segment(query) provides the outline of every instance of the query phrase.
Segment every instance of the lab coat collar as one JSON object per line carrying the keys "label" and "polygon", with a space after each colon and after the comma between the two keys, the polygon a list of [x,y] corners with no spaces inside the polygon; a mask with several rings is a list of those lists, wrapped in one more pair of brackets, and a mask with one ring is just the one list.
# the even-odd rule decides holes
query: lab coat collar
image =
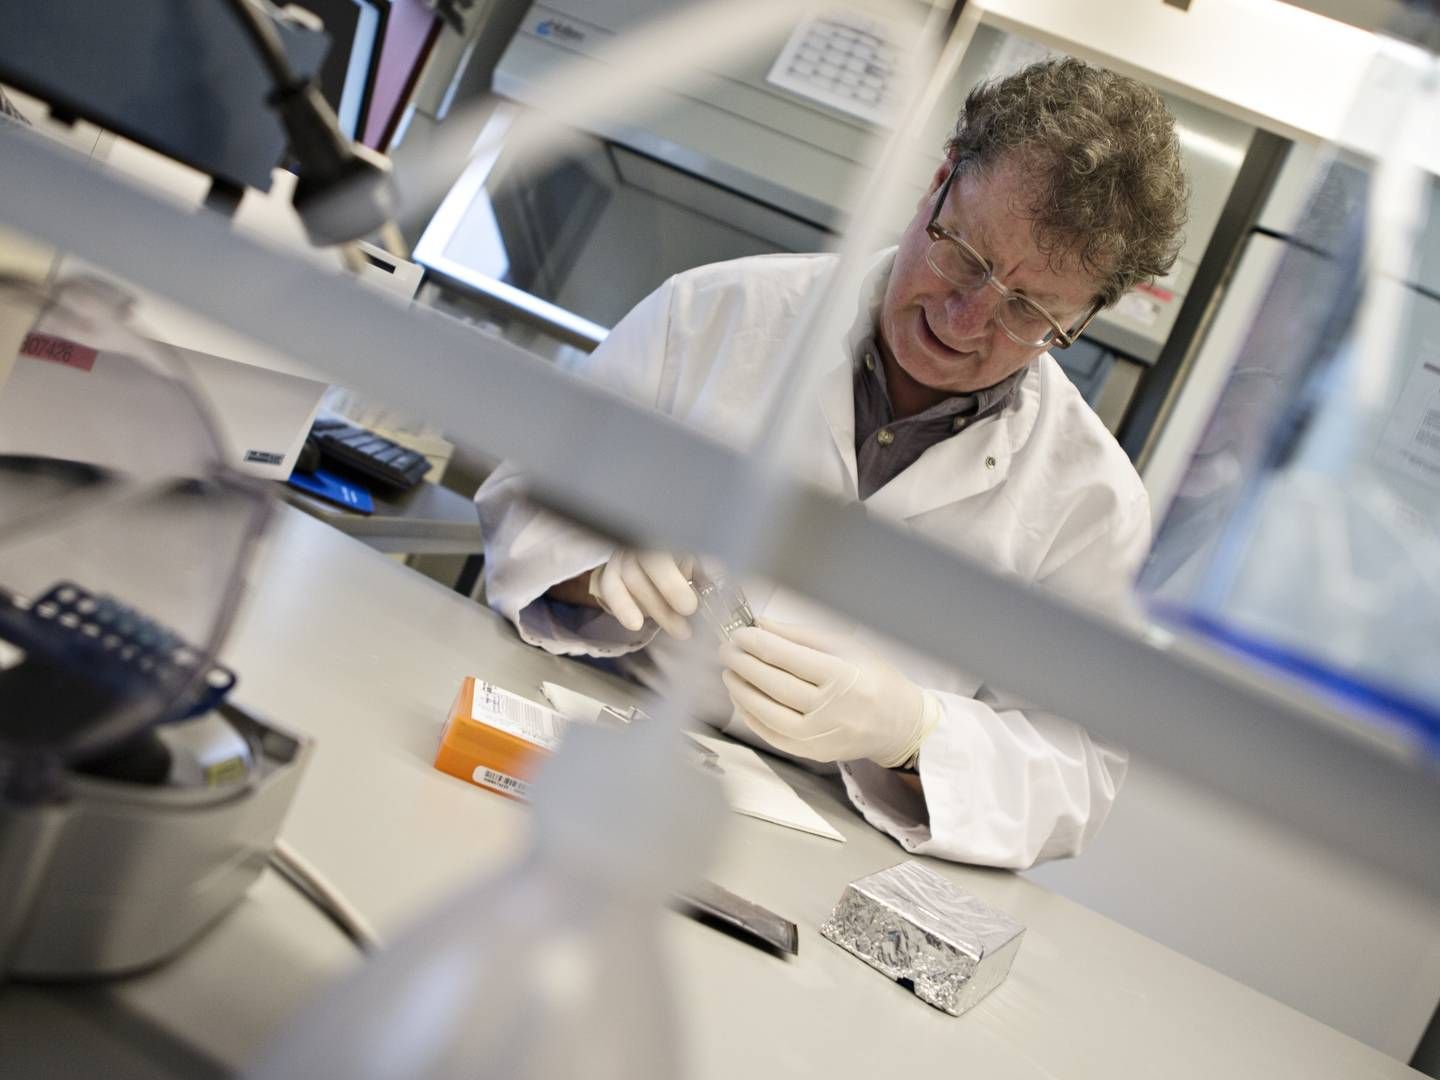
{"label": "lab coat collar", "polygon": [[1033,360],[1011,403],[1004,410],[928,448],[914,464],[900,473],[866,500],[866,506],[886,517],[905,519],[978,495],[1002,483],[1008,474],[1015,454],[1019,452],[1034,428],[1039,411],[1041,374],[1038,361]]}
{"label": "lab coat collar", "polygon": [[858,467],[854,441],[853,368],[848,360],[831,369],[823,378],[820,388],[820,403],[836,450],[844,467],[848,483],[847,496],[858,498]]}
{"label": "lab coat collar", "polygon": [[821,380],[819,389],[820,401],[837,452],[845,468],[849,483],[848,495],[858,498],[858,468],[855,450],[853,367],[856,354],[862,343],[873,335],[876,319],[897,250],[894,246],[876,253],[861,279],[855,302],[856,317],[840,341],[840,360]]}

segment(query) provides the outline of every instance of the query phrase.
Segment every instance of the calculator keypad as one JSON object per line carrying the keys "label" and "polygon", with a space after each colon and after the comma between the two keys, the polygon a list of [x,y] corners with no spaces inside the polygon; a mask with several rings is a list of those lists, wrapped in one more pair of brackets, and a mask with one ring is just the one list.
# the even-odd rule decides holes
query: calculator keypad
{"label": "calculator keypad", "polygon": [[833,12],[804,22],[792,35],[769,74],[768,82],[880,126],[888,126],[893,120],[898,53],[893,42],[893,30],[881,21],[855,13]]}

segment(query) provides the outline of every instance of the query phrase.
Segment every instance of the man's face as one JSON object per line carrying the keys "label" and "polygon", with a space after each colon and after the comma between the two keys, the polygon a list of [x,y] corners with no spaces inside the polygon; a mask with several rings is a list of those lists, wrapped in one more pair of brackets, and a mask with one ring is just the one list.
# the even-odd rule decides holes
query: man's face
{"label": "man's face", "polygon": [[[937,170],[929,190],[901,238],[880,313],[879,332],[891,376],[911,380],[940,398],[949,394],[971,392],[995,385],[1034,359],[1044,349],[1017,344],[998,324],[996,308],[1002,297],[988,286],[962,294],[934,273],[925,258],[932,239],[925,232],[938,190],[951,169],[948,161]],[[1083,317],[1095,300],[1099,284],[1070,259],[1049,256],[1037,248],[1030,220],[1022,214],[1030,195],[1017,162],[1004,159],[985,171],[955,177],[938,222],[966,241],[993,264],[995,279],[1037,301],[1067,329]]]}

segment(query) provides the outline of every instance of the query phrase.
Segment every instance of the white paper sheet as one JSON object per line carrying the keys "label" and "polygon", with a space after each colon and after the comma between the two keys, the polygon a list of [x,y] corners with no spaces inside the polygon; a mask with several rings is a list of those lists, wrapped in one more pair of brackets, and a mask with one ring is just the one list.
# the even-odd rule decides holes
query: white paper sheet
{"label": "white paper sheet", "polygon": [[[734,812],[785,827],[841,842],[846,839],[811,807],[751,748],[723,737],[702,735],[692,731],[689,735],[717,755],[725,798]],[[541,683],[541,690],[557,711],[573,722],[594,723],[604,702],[551,682]]]}
{"label": "white paper sheet", "polygon": [[713,737],[690,732],[692,737],[718,755],[722,785],[727,802],[735,812],[804,832],[842,842],[846,839],[811,807],[751,748],[723,737]]}
{"label": "white paper sheet", "polygon": [[554,709],[566,717],[572,723],[596,724],[605,703],[598,700],[555,683],[546,681],[541,683],[541,691]]}

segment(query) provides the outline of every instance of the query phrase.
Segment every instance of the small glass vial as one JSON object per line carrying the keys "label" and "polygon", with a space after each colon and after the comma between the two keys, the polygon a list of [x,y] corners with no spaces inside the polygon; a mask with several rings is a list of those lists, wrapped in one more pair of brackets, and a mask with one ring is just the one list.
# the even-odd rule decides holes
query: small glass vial
{"label": "small glass vial", "polygon": [[728,640],[735,631],[744,627],[755,625],[755,618],[747,600],[740,588],[731,584],[722,576],[710,578],[697,572],[692,585],[698,597],[700,611],[704,619],[723,640]]}

